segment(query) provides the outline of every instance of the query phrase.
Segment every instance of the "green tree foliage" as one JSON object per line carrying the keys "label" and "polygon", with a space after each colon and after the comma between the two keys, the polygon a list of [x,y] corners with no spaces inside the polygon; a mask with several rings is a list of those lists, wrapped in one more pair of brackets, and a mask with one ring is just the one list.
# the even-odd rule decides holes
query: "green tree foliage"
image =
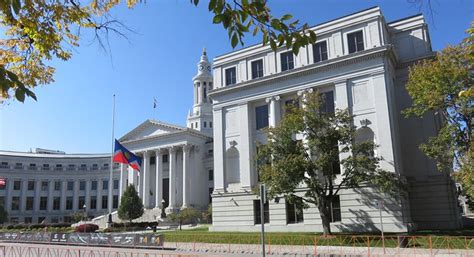
{"label": "green tree foliage", "polygon": [[8,222],[8,214],[3,205],[1,205],[0,208],[0,224],[2,224],[6,222],[7,220]]}
{"label": "green tree foliage", "polygon": [[[315,92],[307,95],[302,100],[302,107],[289,107],[282,121],[274,128],[268,128],[266,132],[268,141],[265,145],[258,145],[257,166],[261,181],[267,185],[269,198],[283,196],[291,202],[307,207],[311,204],[316,205],[319,210],[325,234],[330,234],[331,211],[330,206],[334,197],[339,193],[341,189],[354,188],[365,185],[378,187],[382,191],[391,193],[396,197],[400,188],[399,178],[396,174],[382,170],[379,166],[380,157],[374,156],[374,142],[364,141],[358,143],[356,127],[352,124],[353,116],[349,114],[347,110],[338,110],[334,113],[324,112],[324,101],[319,93]],[[306,189],[303,195],[297,193],[302,186]],[[302,135],[304,139],[300,141],[296,140],[296,134]],[[340,154],[344,157],[340,161]],[[341,166],[342,169],[338,175]]]}
{"label": "green tree foliage", "polygon": [[177,212],[169,214],[168,217],[171,220],[179,223],[179,229],[182,230],[182,224],[184,224],[194,222],[200,217],[201,217],[201,213],[197,210],[193,208],[186,208]]}
{"label": "green tree foliage", "polygon": [[406,87],[409,94],[413,100],[412,106],[404,111],[407,117],[414,116],[421,117],[429,112],[441,115],[443,121],[442,126],[437,136],[431,138],[419,148],[428,156],[437,161],[437,166],[440,171],[450,171],[454,168],[460,171],[457,176],[470,196],[474,198],[474,153],[472,136],[474,116],[474,79],[473,75],[474,67],[474,22],[468,31],[469,37],[460,44],[455,46],[448,46],[440,52],[432,59],[420,62],[410,68],[409,77]]}
{"label": "green tree foliage", "polygon": [[142,202],[138,195],[134,185],[128,185],[121,198],[120,205],[118,211],[118,217],[123,220],[127,220],[131,223],[135,219],[139,218],[143,215],[144,211],[144,207]]}

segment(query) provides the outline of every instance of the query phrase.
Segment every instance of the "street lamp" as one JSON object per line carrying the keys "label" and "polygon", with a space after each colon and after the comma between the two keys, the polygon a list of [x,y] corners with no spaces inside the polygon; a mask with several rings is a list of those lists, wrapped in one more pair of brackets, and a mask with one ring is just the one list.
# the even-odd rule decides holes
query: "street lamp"
{"label": "street lamp", "polygon": [[161,207],[162,211],[161,214],[161,218],[166,218],[165,208],[164,207],[165,201],[166,200],[162,199],[161,203]]}
{"label": "street lamp", "polygon": [[[83,206],[84,213],[83,217],[84,221],[84,225],[85,223],[85,221],[87,216],[86,207],[87,207],[85,203]],[[85,224],[84,227],[84,234],[86,231],[86,226]]]}

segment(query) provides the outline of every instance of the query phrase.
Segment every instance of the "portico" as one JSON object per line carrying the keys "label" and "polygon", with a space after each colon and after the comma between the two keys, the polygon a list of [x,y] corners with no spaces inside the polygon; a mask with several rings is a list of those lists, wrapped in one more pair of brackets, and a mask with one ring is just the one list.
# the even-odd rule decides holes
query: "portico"
{"label": "portico", "polygon": [[204,189],[198,185],[207,184],[207,170],[213,167],[206,167],[204,152],[206,145],[211,139],[198,131],[188,128],[168,124],[152,120],[147,120],[122,138],[120,140],[127,148],[143,159],[140,171],[136,171],[129,167],[122,167],[120,179],[121,195],[128,184],[134,185],[146,209],[159,209],[166,208],[167,214],[186,207],[205,208],[208,203],[208,189]]}

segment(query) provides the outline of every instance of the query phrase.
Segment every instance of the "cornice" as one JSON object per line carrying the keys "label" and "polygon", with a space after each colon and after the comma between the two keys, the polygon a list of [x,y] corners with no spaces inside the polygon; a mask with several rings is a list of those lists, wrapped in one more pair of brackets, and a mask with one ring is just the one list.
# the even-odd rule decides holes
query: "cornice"
{"label": "cornice", "polygon": [[162,139],[169,138],[181,135],[188,135],[195,136],[199,138],[207,140],[212,138],[192,129],[187,128],[184,130],[180,130],[178,131],[161,134],[149,136],[137,139],[131,140],[123,141],[120,143],[126,144],[138,142],[141,142],[154,139]]}
{"label": "cornice", "polygon": [[354,54],[346,55],[318,63],[312,64],[287,71],[274,74],[257,79],[246,81],[230,86],[217,88],[209,92],[209,96],[213,97],[222,95],[247,88],[260,86],[272,83],[276,81],[283,81],[307,75],[326,70],[339,68],[339,67],[361,62],[387,55],[394,48],[390,45],[387,45],[359,52]]}

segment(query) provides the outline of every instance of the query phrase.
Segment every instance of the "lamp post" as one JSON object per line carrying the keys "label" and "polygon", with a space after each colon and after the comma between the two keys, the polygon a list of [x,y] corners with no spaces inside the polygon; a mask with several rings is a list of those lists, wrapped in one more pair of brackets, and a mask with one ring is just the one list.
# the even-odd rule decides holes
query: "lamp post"
{"label": "lamp post", "polygon": [[164,207],[165,201],[166,200],[162,199],[161,204],[161,218],[166,218],[165,208]]}
{"label": "lamp post", "polygon": [[[83,206],[82,205],[84,212],[83,217],[84,225],[85,223],[86,219],[87,219],[87,215],[86,208],[87,207],[85,203]],[[84,226],[84,234],[86,231],[86,226],[85,224]]]}

